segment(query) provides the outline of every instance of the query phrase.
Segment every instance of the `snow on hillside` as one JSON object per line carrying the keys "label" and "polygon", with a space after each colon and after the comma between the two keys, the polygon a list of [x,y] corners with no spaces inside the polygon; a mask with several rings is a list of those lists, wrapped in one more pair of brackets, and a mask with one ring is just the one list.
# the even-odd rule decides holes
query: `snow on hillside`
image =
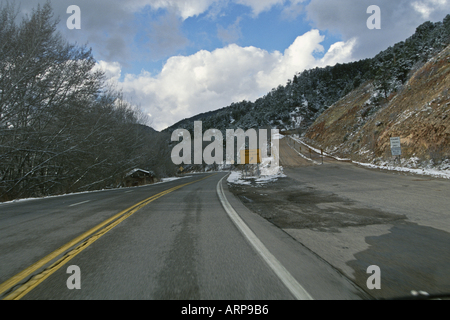
{"label": "snow on hillside", "polygon": [[[317,118],[314,124],[308,129],[302,140],[318,149],[323,148],[325,152],[339,158],[348,158],[363,165],[391,170],[405,171],[449,178],[450,164],[450,45],[412,72],[406,82],[386,98],[379,100],[374,100],[374,93],[377,89],[374,82],[367,82],[336,103]],[[392,156],[390,142],[391,137],[400,137],[402,152],[401,161]]]}

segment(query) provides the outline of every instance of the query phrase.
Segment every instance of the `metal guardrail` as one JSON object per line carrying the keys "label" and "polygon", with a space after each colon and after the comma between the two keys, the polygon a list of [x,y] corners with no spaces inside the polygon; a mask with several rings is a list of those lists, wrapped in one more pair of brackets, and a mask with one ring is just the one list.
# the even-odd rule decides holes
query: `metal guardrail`
{"label": "metal guardrail", "polygon": [[317,155],[316,159],[322,159],[322,164],[324,158],[329,158],[342,162],[347,162],[352,163],[352,159],[340,159],[333,156],[325,153],[321,149],[321,153],[318,152],[309,146],[302,142],[294,139],[289,135],[285,136],[291,139],[290,140],[294,142],[294,148],[296,151],[295,145],[298,143],[299,147],[298,151],[302,153],[303,155],[307,156],[308,153],[309,155],[311,160],[313,160],[313,154]]}

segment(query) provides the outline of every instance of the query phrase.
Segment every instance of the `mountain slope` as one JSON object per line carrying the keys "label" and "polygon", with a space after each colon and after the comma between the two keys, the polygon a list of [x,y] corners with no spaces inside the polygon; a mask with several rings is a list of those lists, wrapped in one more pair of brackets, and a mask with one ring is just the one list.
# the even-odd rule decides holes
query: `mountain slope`
{"label": "mountain slope", "polygon": [[407,82],[386,99],[379,101],[375,81],[367,82],[349,94],[323,113],[308,130],[304,136],[307,141],[331,154],[356,160],[379,164],[393,159],[390,148],[390,137],[401,137],[403,164],[413,167],[439,166],[443,168],[450,168],[450,45],[413,73]]}
{"label": "mountain slope", "polygon": [[170,133],[176,129],[183,128],[193,132],[193,121],[202,121],[204,130],[213,128],[221,130],[241,128],[245,129],[271,126],[283,129],[297,128],[300,124],[309,126],[328,108],[364,83],[371,81],[375,92],[371,100],[378,105],[404,85],[414,71],[436,54],[450,44],[450,14],[441,22],[426,22],[419,26],[411,37],[381,52],[373,58],[345,64],[338,64],[332,67],[318,68],[296,73],[293,79],[288,81],[285,86],[279,86],[254,102],[244,101],[233,103],[227,107],[195,116],[181,121],[165,130]]}

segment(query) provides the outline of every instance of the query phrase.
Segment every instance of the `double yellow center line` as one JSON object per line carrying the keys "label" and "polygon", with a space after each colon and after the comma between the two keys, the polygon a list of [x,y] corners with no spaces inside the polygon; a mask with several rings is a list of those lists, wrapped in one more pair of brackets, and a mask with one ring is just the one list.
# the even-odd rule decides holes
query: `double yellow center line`
{"label": "double yellow center line", "polygon": [[[146,199],[119,213],[108,219],[69,242],[11,278],[0,285],[0,295],[9,290],[34,273],[65,252],[67,253],[43,271],[31,278],[30,280],[16,288],[3,300],[19,300],[38,285],[98,239],[126,219],[145,206],[163,196],[188,185],[201,181],[210,177],[210,176],[198,180],[174,187]],[[66,252],[77,244],[80,245],[68,252]]]}

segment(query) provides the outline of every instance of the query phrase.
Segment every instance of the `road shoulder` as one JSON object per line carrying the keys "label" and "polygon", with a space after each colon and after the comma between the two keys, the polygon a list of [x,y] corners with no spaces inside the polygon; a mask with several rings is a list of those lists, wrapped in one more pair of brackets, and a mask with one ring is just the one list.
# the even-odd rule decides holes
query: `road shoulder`
{"label": "road shoulder", "polygon": [[230,190],[228,183],[224,180],[222,182],[226,197],[234,209],[249,227],[267,248],[307,291],[311,294],[314,299],[338,300],[355,299],[370,299],[370,296],[362,290],[335,268],[319,256],[298,241],[291,235],[251,210]]}

